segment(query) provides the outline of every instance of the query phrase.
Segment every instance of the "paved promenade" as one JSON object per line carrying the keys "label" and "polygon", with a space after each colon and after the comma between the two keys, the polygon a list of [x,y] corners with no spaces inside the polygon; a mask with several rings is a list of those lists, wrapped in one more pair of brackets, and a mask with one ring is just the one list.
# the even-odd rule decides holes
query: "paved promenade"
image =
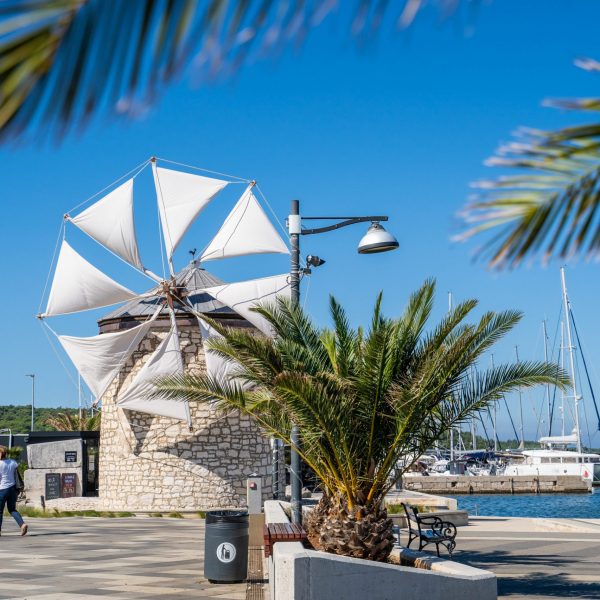
{"label": "paved promenade", "polygon": [[[0,564],[0,600],[74,600],[108,598],[115,600],[151,599],[242,600],[246,598],[246,585],[212,585],[202,578],[204,522],[200,520],[141,518],[119,519],[74,518],[60,519],[29,519],[31,534],[21,539],[12,520],[7,518],[0,540],[2,550]],[[599,599],[600,592],[600,520],[561,520],[482,517],[472,519],[470,526],[459,528],[455,557],[458,561],[494,571],[499,577],[499,597],[513,600],[526,599],[535,600],[565,598]]]}
{"label": "paved promenade", "polygon": [[471,518],[471,525],[458,529],[455,559],[473,566],[494,571],[498,577],[499,598],[539,600],[565,598],[600,599],[600,520],[550,519],[525,519],[494,517]]}
{"label": "paved promenade", "polygon": [[202,600],[216,598],[223,600],[242,600],[246,598],[246,584],[214,585],[207,582],[202,576],[204,533],[204,520],[187,520],[151,518],[111,519],[85,518],[29,519],[30,534],[21,538],[11,517],[5,517],[0,544],[0,598],[20,600],[75,600],[108,598],[112,600],[155,599],[165,600],[186,599]]}

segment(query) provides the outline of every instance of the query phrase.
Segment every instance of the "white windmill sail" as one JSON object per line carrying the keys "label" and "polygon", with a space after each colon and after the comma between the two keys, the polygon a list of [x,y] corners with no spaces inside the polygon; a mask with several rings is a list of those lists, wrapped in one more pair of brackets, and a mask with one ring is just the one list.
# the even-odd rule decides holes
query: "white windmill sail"
{"label": "white windmill sail", "polygon": [[252,254],[277,253],[289,253],[289,249],[263,210],[252,191],[252,186],[249,186],[242,195],[215,236],[201,255],[200,260],[205,261]]}
{"label": "white windmill sail", "polygon": [[182,402],[159,397],[150,399],[150,395],[155,389],[155,381],[161,377],[183,374],[183,365],[177,333],[172,329],[136,375],[130,385],[117,397],[117,403],[121,408],[183,420],[189,422],[189,409],[186,402]]}
{"label": "white windmill sail", "polygon": [[279,296],[290,297],[291,292],[288,280],[289,274],[275,276],[205,288],[205,292],[229,307],[253,324],[266,335],[273,335],[272,329],[268,322],[257,313],[250,309],[257,304],[265,302],[273,302]]}
{"label": "white windmill sail", "polygon": [[68,219],[75,225],[101,244],[130,264],[142,270],[143,268],[139,254],[134,223],[133,206],[133,186],[134,180],[130,179],[76,216]]}
{"label": "white windmill sail", "polygon": [[153,162],[153,170],[163,235],[168,256],[170,258],[182,238],[194,220],[219,191],[223,189],[228,183],[227,181],[201,176],[164,168],[156,167]]}
{"label": "white windmill sail", "polygon": [[149,320],[133,328],[121,332],[107,333],[89,337],[78,337],[58,335],[57,338],[97,400],[101,398],[124,364],[148,332],[161,310],[162,305]]}
{"label": "white windmill sail", "polygon": [[86,310],[108,306],[137,297],[138,295],[114,281],[78,254],[67,242],[63,239],[49,296],[46,310],[42,317],[73,313]]}

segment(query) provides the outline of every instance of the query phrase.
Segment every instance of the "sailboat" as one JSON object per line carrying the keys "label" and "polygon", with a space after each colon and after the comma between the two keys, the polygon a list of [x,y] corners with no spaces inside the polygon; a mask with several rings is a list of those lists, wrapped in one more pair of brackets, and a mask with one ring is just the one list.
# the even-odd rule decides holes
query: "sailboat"
{"label": "sailboat", "polygon": [[[191,423],[188,403],[153,396],[156,378],[183,373],[184,369],[176,313],[182,307],[197,318],[202,337],[207,369],[212,375],[227,377],[232,366],[207,348],[207,342],[218,333],[195,310],[188,296],[202,292],[228,307],[265,335],[273,334],[267,321],[250,309],[259,302],[269,302],[280,296],[291,296],[288,273],[258,279],[208,286],[199,291],[193,284],[198,278],[176,275],[173,259],[175,251],[194,221],[225,187],[240,184],[244,186],[241,196],[215,235],[202,252],[194,266],[206,261],[232,258],[245,255],[272,253],[290,253],[288,248],[254,194],[256,182],[235,177],[218,178],[171,168],[172,161],[165,161],[170,167],[158,166],[163,160],[152,157],[109,187],[110,191],[92,204],[80,210],[65,213],[59,238],[61,242],[45,309],[38,317],[60,344],[93,394],[96,403],[100,401],[129,358],[162,314],[169,313],[170,328],[158,346],[131,380],[119,390],[116,403],[121,409],[151,414]],[[125,330],[105,333],[90,337],[76,337],[58,334],[48,323],[48,319],[132,301],[144,298],[151,309],[146,320]],[[134,180],[150,165],[156,191],[160,244],[169,269],[163,265],[163,277],[145,266],[138,248],[134,215]],[[83,257],[66,239],[70,227],[77,227],[109,252],[152,281],[153,287],[145,292],[132,291],[111,278]]]}
{"label": "sailboat", "polygon": [[522,451],[523,461],[510,463],[504,470],[504,475],[508,476],[525,475],[573,475],[581,477],[592,485],[600,485],[600,454],[583,452],[580,431],[580,403],[582,399],[578,392],[576,376],[573,339],[572,332],[572,310],[567,291],[565,269],[561,268],[562,299],[566,330],[574,414],[574,426],[571,434],[556,436],[545,436],[540,438],[541,449]]}

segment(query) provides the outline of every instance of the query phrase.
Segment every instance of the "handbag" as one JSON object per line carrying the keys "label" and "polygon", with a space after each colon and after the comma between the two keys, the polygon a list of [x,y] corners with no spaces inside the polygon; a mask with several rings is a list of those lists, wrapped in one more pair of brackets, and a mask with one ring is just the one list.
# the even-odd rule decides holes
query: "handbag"
{"label": "handbag", "polygon": [[16,491],[20,494],[23,492],[25,487],[23,479],[18,469],[15,472],[15,483]]}

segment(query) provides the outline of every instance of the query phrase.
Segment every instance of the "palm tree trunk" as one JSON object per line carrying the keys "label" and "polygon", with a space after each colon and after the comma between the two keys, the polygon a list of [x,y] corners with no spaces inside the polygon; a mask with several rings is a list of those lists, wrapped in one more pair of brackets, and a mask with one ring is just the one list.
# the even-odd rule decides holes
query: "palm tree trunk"
{"label": "palm tree trunk", "polygon": [[318,539],[319,546],[325,551],[341,555],[378,561],[385,561],[391,552],[394,544],[393,529],[393,521],[389,519],[383,502],[368,506],[359,505],[349,510],[345,497],[339,496],[332,498],[324,495],[307,521],[310,537]]}

